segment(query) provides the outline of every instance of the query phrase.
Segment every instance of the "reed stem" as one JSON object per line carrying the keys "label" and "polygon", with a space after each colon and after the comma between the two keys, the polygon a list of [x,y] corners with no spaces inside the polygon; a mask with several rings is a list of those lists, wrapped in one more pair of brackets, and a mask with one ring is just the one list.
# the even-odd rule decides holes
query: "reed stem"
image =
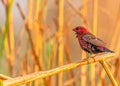
{"label": "reed stem", "polygon": [[105,70],[107,74],[113,85],[114,86],[118,86],[118,85],[111,72],[109,69],[108,65],[107,65],[106,61],[100,61],[101,64]]}

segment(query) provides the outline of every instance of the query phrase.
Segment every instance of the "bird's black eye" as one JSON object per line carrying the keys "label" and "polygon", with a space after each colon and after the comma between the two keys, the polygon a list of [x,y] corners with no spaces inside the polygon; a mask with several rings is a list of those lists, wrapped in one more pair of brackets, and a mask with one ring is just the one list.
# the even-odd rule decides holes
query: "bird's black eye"
{"label": "bird's black eye", "polygon": [[76,28],[76,30],[79,30],[79,28]]}

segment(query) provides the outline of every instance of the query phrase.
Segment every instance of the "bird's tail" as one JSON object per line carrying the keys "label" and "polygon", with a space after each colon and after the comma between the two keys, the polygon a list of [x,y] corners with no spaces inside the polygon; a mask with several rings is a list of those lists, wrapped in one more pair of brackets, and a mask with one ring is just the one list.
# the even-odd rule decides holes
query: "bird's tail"
{"label": "bird's tail", "polygon": [[114,51],[112,51],[106,48],[105,51],[108,52],[114,53]]}

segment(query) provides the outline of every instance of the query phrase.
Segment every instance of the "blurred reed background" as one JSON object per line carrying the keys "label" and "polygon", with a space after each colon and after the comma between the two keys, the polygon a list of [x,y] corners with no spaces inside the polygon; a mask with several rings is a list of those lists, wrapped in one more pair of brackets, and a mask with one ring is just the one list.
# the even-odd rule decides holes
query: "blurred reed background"
{"label": "blurred reed background", "polygon": [[[85,52],[81,50],[78,42],[72,29],[73,28],[80,25],[87,27],[93,34],[102,39],[106,42],[107,46],[116,53],[116,56],[108,61],[111,65],[110,69],[116,80],[120,85],[120,33],[119,35],[120,29],[120,0],[103,0],[105,1],[99,0],[27,0],[23,1],[19,0],[0,0],[0,11],[1,9],[0,16],[0,73],[12,77],[23,76],[34,72],[46,70],[54,68],[80,60],[86,58],[87,56]],[[76,69],[60,73],[57,75],[51,76],[44,79],[36,80],[33,82],[25,84],[27,86],[31,85],[38,86],[112,86],[112,84],[108,77],[106,73],[100,64],[95,63],[95,64],[85,66],[77,68]]]}

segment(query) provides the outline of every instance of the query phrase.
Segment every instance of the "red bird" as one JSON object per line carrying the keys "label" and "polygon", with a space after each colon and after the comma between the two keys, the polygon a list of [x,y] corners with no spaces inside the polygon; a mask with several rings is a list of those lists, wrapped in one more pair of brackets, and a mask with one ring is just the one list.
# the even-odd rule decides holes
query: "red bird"
{"label": "red bird", "polygon": [[89,53],[95,54],[105,52],[109,52],[113,53],[114,52],[105,47],[105,43],[100,39],[94,36],[94,35],[87,31],[87,29],[81,26],[79,26],[75,28],[74,27],[73,31],[76,32],[77,36],[76,36],[78,39],[80,45],[83,50]]}

